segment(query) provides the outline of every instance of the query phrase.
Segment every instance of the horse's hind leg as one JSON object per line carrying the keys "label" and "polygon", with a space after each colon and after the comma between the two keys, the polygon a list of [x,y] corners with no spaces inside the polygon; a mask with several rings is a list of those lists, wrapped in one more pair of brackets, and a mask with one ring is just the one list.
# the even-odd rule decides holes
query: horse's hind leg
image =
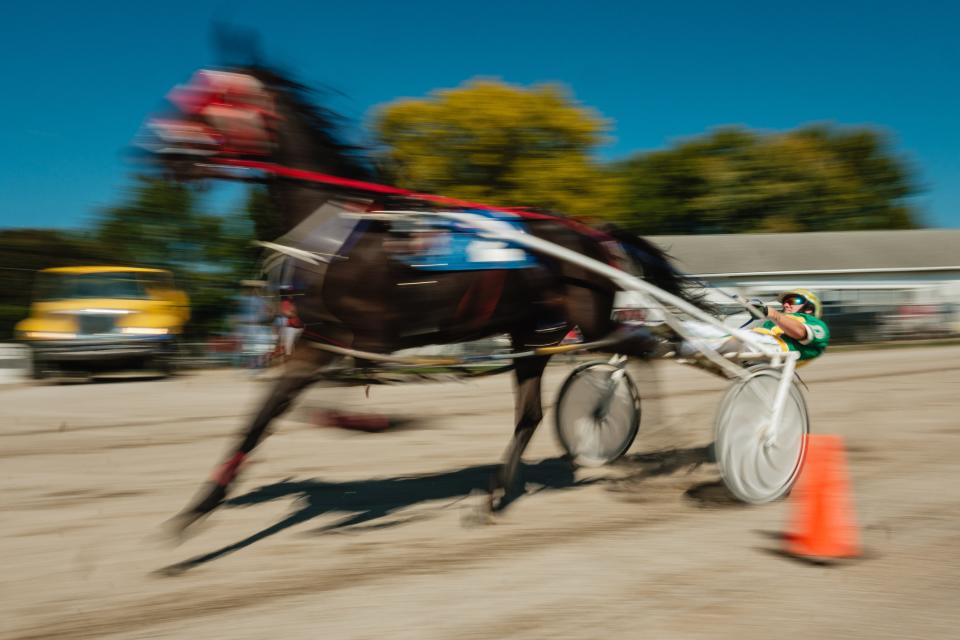
{"label": "horse's hind leg", "polygon": [[515,365],[515,413],[516,427],[511,441],[506,451],[503,462],[495,474],[492,482],[490,498],[490,506],[492,510],[502,509],[510,502],[517,480],[519,465],[524,451],[543,417],[541,394],[541,383],[544,370],[549,360],[549,356],[518,359]]}
{"label": "horse's hind leg", "polygon": [[310,347],[308,343],[302,341],[295,349],[282,375],[276,382],[263,404],[242,435],[237,446],[232,448],[227,459],[216,468],[209,482],[205,484],[196,501],[174,519],[176,526],[183,529],[213,510],[222,503],[242,464],[251,451],[262,441],[272,420],[285,412],[300,392],[314,381],[317,369],[331,361],[335,356]]}

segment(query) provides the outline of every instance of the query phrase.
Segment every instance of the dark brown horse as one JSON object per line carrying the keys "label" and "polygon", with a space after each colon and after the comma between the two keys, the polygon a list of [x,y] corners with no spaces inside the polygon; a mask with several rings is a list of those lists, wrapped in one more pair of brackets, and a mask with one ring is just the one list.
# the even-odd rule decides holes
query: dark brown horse
{"label": "dark brown horse", "polygon": [[[151,139],[145,144],[159,164],[179,178],[239,178],[238,167],[266,182],[268,190],[289,231],[279,243],[323,255],[330,261],[296,263],[293,280],[299,289],[297,308],[306,328],[282,376],[196,501],[177,518],[183,528],[222,503],[246,456],[260,443],[271,421],[284,412],[302,389],[317,380],[318,370],[339,357],[317,346],[331,345],[384,354],[411,347],[460,342],[497,334],[509,334],[515,350],[559,343],[571,327],[578,327],[588,342],[612,335],[618,328],[611,317],[615,288],[604,279],[581,268],[544,257],[533,268],[422,272],[399,260],[395,249],[407,240],[389,221],[351,218],[338,215],[351,210],[466,208],[474,205],[431,196],[419,196],[365,182],[377,178],[356,150],[336,141],[332,114],[309,104],[304,88],[273,70],[260,67],[198,72],[190,83],[169,95],[175,112],[150,120]],[[601,232],[561,216],[521,213],[527,232],[600,261],[635,272],[662,289],[688,298],[685,280],[653,244],[614,229]],[[515,360],[516,415],[514,434],[491,485],[491,507],[498,508],[514,486],[522,454],[542,417],[541,380],[549,355]],[[633,338],[610,348],[614,352],[645,357],[654,341],[634,334]]]}

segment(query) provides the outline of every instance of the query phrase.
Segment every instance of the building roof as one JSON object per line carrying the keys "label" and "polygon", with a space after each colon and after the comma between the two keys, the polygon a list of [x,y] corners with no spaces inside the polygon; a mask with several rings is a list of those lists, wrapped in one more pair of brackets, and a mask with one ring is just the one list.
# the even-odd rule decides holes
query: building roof
{"label": "building roof", "polygon": [[878,271],[960,270],[960,229],[923,229],[919,230],[822,232],[765,234],[732,234],[677,236],[652,236],[647,238],[667,251],[681,270],[689,274],[700,275]]}

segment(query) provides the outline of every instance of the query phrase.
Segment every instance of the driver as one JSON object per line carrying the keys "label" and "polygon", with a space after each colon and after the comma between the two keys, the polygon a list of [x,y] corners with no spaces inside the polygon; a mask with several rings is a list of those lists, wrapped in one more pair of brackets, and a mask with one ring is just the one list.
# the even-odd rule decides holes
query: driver
{"label": "driver", "polygon": [[830,336],[829,329],[822,319],[822,304],[819,298],[810,290],[803,288],[796,288],[783,293],[778,298],[783,307],[783,311],[768,309],[764,304],[756,305],[764,315],[766,319],[751,327],[753,331],[773,338],[782,351],[796,351],[800,353],[800,361],[811,360],[821,355],[827,348]]}
{"label": "driver", "polygon": [[[763,319],[757,319],[744,327],[760,334],[758,338],[773,351],[799,351],[801,362],[811,360],[821,355],[828,346],[830,334],[829,329],[822,319],[822,302],[812,291],[804,288],[795,288],[782,293],[778,298],[783,307],[782,311],[771,309],[758,299],[749,302],[763,314]],[[721,354],[741,351],[744,347],[737,339],[726,337],[723,332],[709,325],[695,321],[687,321],[683,324],[692,335],[709,343],[719,339],[723,341],[715,347]],[[697,346],[684,340],[677,348],[680,357],[692,357],[699,353]]]}

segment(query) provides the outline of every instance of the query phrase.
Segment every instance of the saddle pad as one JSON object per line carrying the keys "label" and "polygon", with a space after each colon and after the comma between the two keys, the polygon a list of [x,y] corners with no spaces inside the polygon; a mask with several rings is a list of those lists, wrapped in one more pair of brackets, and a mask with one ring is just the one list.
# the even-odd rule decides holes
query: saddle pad
{"label": "saddle pad", "polygon": [[[436,220],[430,222],[428,229],[415,231],[416,241],[409,243],[409,250],[397,255],[398,259],[413,268],[426,271],[461,271],[499,269],[522,269],[538,265],[536,258],[520,247],[511,243],[481,236],[475,229],[454,221]],[[523,226],[519,218],[510,213],[484,210],[471,210],[467,212],[494,220],[508,230],[524,232]]]}

